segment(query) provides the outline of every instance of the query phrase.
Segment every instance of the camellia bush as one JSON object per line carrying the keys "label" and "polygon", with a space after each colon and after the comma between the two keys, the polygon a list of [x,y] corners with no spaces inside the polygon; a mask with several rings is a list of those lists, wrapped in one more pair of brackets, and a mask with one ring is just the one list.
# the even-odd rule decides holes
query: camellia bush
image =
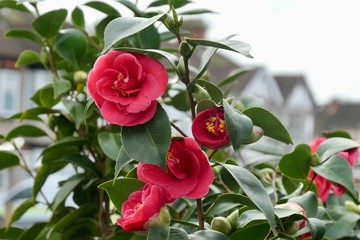
{"label": "camellia bush", "polygon": [[[191,0],[154,0],[143,10],[132,1],[120,0],[111,2],[90,1],[71,10],[57,9],[43,13],[39,12],[37,1],[18,1],[6,0],[0,2],[0,7],[33,14],[32,29],[9,29],[4,37],[31,41],[41,46],[41,51],[26,50],[21,53],[16,63],[18,67],[39,63],[52,74],[52,81],[37,91],[30,99],[36,106],[13,115],[4,121],[21,121],[1,137],[2,142],[14,143],[16,137],[34,138],[48,136],[52,142],[41,151],[35,170],[30,168],[20,148],[15,147],[13,151],[0,151],[0,168],[19,167],[33,178],[32,198],[27,199],[14,210],[7,223],[0,230],[0,239],[52,239],[104,239],[159,240],[214,239],[218,240],[259,239],[358,239],[360,235],[359,227],[360,209],[352,171],[358,157],[360,144],[344,131],[329,131],[312,142],[294,145],[288,131],[277,117],[264,107],[250,104],[233,95],[231,89],[246,70],[240,69],[229,73],[222,79],[214,79],[208,69],[217,50],[236,52],[240,57],[251,58],[250,45],[236,39],[236,35],[224,36],[214,41],[195,37],[185,26],[188,15],[213,14],[205,9],[189,8]],[[36,206],[44,206],[51,214],[48,221],[37,222],[25,230],[16,226],[16,222],[29,210]],[[59,182],[54,199],[48,199],[43,188],[45,181],[51,181],[54,174],[69,166],[74,170],[66,180]],[[92,8],[105,16],[89,30],[85,8]],[[241,153],[256,145],[257,160],[243,159]],[[131,17],[121,14],[124,9],[132,13]],[[47,130],[40,128],[36,122],[47,125]],[[267,142],[281,147],[268,148]]]}

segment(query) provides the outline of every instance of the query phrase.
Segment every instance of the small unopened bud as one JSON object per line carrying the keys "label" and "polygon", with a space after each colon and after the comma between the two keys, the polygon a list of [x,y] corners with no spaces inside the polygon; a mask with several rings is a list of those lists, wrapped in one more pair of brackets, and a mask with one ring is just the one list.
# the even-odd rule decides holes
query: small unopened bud
{"label": "small unopened bud", "polygon": [[299,223],[297,222],[291,222],[293,223],[289,223],[284,226],[285,233],[290,234],[288,235],[292,235],[296,233],[299,229]]}
{"label": "small unopened bud", "polygon": [[73,76],[75,83],[80,84],[82,84],[86,82],[87,78],[87,73],[84,71],[78,70],[80,71],[76,71]]}
{"label": "small unopened bud", "polygon": [[321,162],[319,155],[316,153],[315,153],[311,156],[310,165],[313,166],[318,166]]}
{"label": "small unopened bud", "polygon": [[346,200],[344,204],[346,209],[353,212],[360,213],[360,210],[358,205],[351,201],[347,200]]}
{"label": "small unopened bud", "polygon": [[233,211],[229,216],[228,215],[226,219],[227,219],[231,226],[232,231],[236,229],[238,227],[239,223],[238,220],[239,222],[239,212],[240,211],[237,210]]}
{"label": "small unopened bud", "polygon": [[245,107],[243,103],[239,101],[237,101],[234,106],[234,108],[240,111],[241,112],[245,110]]}
{"label": "small unopened bud", "polygon": [[229,222],[226,218],[221,216],[217,216],[216,218],[215,216],[211,222],[211,227],[212,229],[220,232],[226,235],[228,235],[231,231],[231,226]]}
{"label": "small unopened bud", "polygon": [[272,184],[273,179],[273,175],[275,171],[273,169],[269,168],[264,168],[259,171],[262,177],[260,178],[265,182],[269,184]]}
{"label": "small unopened bud", "polygon": [[249,138],[244,141],[244,144],[250,144],[256,142],[261,139],[264,134],[264,130],[260,127],[254,125],[253,128],[253,130]]}
{"label": "small unopened bud", "polygon": [[177,68],[178,73],[180,80],[183,80],[186,74],[184,58],[181,56],[178,63]]}
{"label": "small unopened bud", "polygon": [[187,59],[191,57],[192,52],[192,48],[190,44],[188,42],[184,41],[182,41],[179,46],[179,52],[181,55],[182,56]]}
{"label": "small unopened bud", "polygon": [[196,84],[194,85],[195,89],[195,98],[197,102],[200,102],[204,100],[210,100],[211,98],[211,97],[207,90],[200,86],[201,85]]}
{"label": "small unopened bud", "polygon": [[169,226],[171,217],[166,206],[165,206],[161,208],[159,213],[151,217],[146,224],[145,229],[148,229],[152,227],[153,226]]}

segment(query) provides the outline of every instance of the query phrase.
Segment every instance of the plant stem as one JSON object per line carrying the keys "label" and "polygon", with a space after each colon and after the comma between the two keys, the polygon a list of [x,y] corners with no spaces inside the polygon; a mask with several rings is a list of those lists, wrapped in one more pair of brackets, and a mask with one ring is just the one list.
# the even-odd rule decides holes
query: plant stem
{"label": "plant stem", "polygon": [[187,137],[187,135],[177,126],[172,122],[170,122],[171,126],[177,130],[183,137]]}
{"label": "plant stem", "polygon": [[200,230],[204,230],[205,229],[204,224],[204,214],[203,209],[202,202],[201,198],[197,198],[199,199],[196,199],[197,205],[197,211],[198,215],[199,227]]}
{"label": "plant stem", "polygon": [[317,175],[314,171],[313,174],[313,175],[310,182],[307,186],[305,190],[303,191],[305,192],[309,191],[310,188],[314,180]]}

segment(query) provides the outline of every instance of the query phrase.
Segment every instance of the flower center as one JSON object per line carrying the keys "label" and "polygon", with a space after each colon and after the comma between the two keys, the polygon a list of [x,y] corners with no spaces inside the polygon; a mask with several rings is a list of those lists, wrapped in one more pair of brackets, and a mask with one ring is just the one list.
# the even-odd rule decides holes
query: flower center
{"label": "flower center", "polygon": [[205,124],[207,131],[216,136],[226,134],[226,127],[225,120],[222,118],[217,114],[214,116],[212,116],[207,119],[206,118]]}
{"label": "flower center", "polygon": [[138,88],[134,89],[128,89],[126,86],[126,85],[129,81],[130,80],[126,77],[120,72],[119,73],[116,80],[111,87],[113,90],[117,90],[119,91],[117,95],[127,97],[132,96],[137,92],[140,90]]}

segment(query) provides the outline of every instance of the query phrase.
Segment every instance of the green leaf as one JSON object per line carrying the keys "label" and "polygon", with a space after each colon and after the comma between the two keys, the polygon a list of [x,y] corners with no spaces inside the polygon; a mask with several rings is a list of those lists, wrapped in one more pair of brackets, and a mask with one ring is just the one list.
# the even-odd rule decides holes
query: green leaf
{"label": "green leaf", "polygon": [[261,222],[266,221],[266,218],[264,214],[258,210],[247,210],[240,215],[239,220],[239,228],[243,228],[245,227],[249,224],[253,222],[257,222],[257,223]]}
{"label": "green leaf", "polygon": [[149,230],[147,238],[149,240],[188,240],[188,235],[186,231],[182,229],[178,228],[168,227],[159,226],[155,226],[155,227],[150,228],[150,232]]}
{"label": "green leaf", "polygon": [[279,167],[282,173],[289,178],[302,180],[307,179],[310,169],[310,163],[312,156],[312,152],[310,147],[306,144],[300,144],[298,145],[297,145],[294,151],[290,153],[283,155],[279,162]]}
{"label": "green leaf", "polygon": [[351,139],[352,139],[352,138],[349,132],[345,130],[341,129],[336,129],[332,130],[323,132],[323,136],[327,138],[340,137]]}
{"label": "green leaf", "polygon": [[[62,156],[61,158],[57,160],[53,160],[53,162],[60,161],[71,163],[75,166],[83,167],[82,168],[87,171],[95,174],[95,175],[100,177],[101,175],[100,171],[98,169],[93,161],[92,161],[87,157],[83,155],[79,154],[70,154],[68,155]],[[44,161],[43,162],[43,164],[46,164]],[[52,163],[47,163],[50,164]]]}
{"label": "green leaf", "polygon": [[60,56],[68,61],[75,66],[75,69],[78,69],[81,62],[86,52],[87,42],[86,36],[79,30],[75,29],[68,29],[60,31],[56,36],[55,43],[55,48],[57,52]]}
{"label": "green leaf", "polygon": [[0,170],[10,167],[19,165],[20,163],[19,157],[16,155],[10,152],[6,151],[0,151]]}
{"label": "green leaf", "polygon": [[[141,48],[148,49],[159,49],[160,47],[161,40],[160,39],[160,35],[158,32],[157,28],[156,28],[152,25],[148,27],[139,32],[138,40],[139,40]],[[151,39],[151,41],[148,40]]]}
{"label": "green leaf", "polygon": [[171,103],[173,107],[181,111],[187,111],[191,108],[189,99],[188,92],[184,90],[180,90],[177,94],[172,97],[171,98]]}
{"label": "green leaf", "polygon": [[266,218],[269,223],[271,228],[274,233],[276,232],[275,227],[276,223],[275,222],[275,218],[273,206],[269,196],[267,194],[266,190],[262,184],[254,175],[244,168],[238,166],[219,163],[221,165],[230,173],[236,182],[249,198],[266,217]]}
{"label": "green leaf", "polygon": [[251,119],[236,109],[232,108],[224,99],[223,103],[225,115],[225,120],[228,134],[232,144],[233,148],[235,151],[240,148],[241,144],[250,137],[251,133],[252,133],[253,125]]}
{"label": "green leaf", "polygon": [[75,26],[81,29],[85,29],[85,20],[83,11],[78,7],[75,7],[71,14],[71,18],[74,25]]}
{"label": "green leaf", "polygon": [[187,87],[188,91],[195,93],[196,89],[195,86],[196,84],[199,85],[205,89],[209,94],[214,102],[219,103],[223,100],[223,94],[221,90],[217,86],[210,82],[205,80],[201,80],[200,79],[196,80],[193,80]]}
{"label": "green leaf", "polygon": [[340,152],[350,149],[355,148],[359,148],[360,144],[357,142],[353,140],[346,138],[338,137],[334,137],[332,138],[326,139],[325,141],[320,144],[316,151],[320,157],[321,161],[323,161],[327,159],[331,156]]}
{"label": "green leaf", "polygon": [[62,102],[70,114],[70,116],[75,123],[76,129],[79,129],[80,125],[86,121],[87,115],[93,113],[90,111],[87,112],[85,111],[86,105],[85,103],[74,100],[66,99],[68,98],[64,98],[63,97]]}
{"label": "green leaf", "polygon": [[41,62],[41,61],[40,57],[38,53],[32,50],[24,50],[20,55],[17,60],[15,64],[16,67],[19,67],[27,65]]}
{"label": "green leaf", "polygon": [[148,19],[147,18],[131,17],[120,17],[113,20],[109,23],[105,29],[104,37],[105,43],[102,53],[104,53],[108,50],[114,45],[121,40],[134,34],[148,27],[165,16],[165,14],[161,14]]}
{"label": "green leaf", "polygon": [[240,77],[246,73],[254,69],[255,68],[244,68],[233,71],[229,74],[217,84],[218,87],[222,87],[222,86],[226,85],[235,81]]}
{"label": "green leaf", "polygon": [[102,150],[105,154],[108,157],[113,160],[117,160],[119,155],[120,149],[122,148],[121,135],[120,133],[100,132],[98,135],[98,141],[100,146]]}
{"label": "green leaf", "polygon": [[[18,240],[20,236],[24,231],[23,229],[16,227],[3,227],[5,228],[0,228],[0,239],[14,240]],[[1,1],[0,3],[1,5]]]}
{"label": "green leaf", "polygon": [[51,39],[53,37],[58,33],[66,19],[67,15],[67,10],[65,9],[58,9],[60,10],[55,10],[46,12],[45,14],[41,15],[35,19],[32,23],[33,28],[42,36],[47,39]]}
{"label": "green leaf", "polygon": [[131,158],[145,163],[156,164],[160,166],[165,169],[167,164],[165,164],[166,158],[170,144],[171,136],[171,129],[169,120],[165,110],[164,110],[160,104],[158,104],[156,113],[152,120],[144,124],[131,127],[122,127],[122,140],[123,146],[126,152]]}
{"label": "green leaf", "polygon": [[89,142],[87,141],[89,140],[79,137],[68,136],[70,137],[66,137],[58,141],[52,143],[51,145],[44,149],[41,155],[43,155],[54,151],[63,150],[68,147],[80,146],[85,144]]}
{"label": "green leaf", "polygon": [[21,11],[28,13],[30,13],[30,12],[27,7],[26,7],[22,4],[18,4],[17,1],[13,0],[4,0],[0,1],[0,9],[3,8],[8,8],[16,10]]}
{"label": "green leaf", "polygon": [[350,191],[350,192],[354,197],[356,193],[356,192],[353,181],[352,174],[352,169],[350,165],[347,160],[342,157],[338,155],[333,155],[335,156],[330,157],[330,159],[324,162],[320,165],[313,167],[312,168],[315,173],[331,181],[339,184],[343,186]]}
{"label": "green leaf", "polygon": [[231,240],[249,239],[254,240],[264,240],[269,232],[269,228],[267,224],[258,224],[258,225],[242,228],[238,228],[235,232],[230,235],[229,238]]}
{"label": "green leaf", "polygon": [[55,75],[54,74],[52,78],[54,89],[54,98],[57,98],[64,93],[65,93],[71,89],[71,85],[70,81],[64,79]]}
{"label": "green leaf", "polygon": [[142,49],[136,48],[122,47],[118,47],[120,48],[115,48],[117,49],[130,52],[136,52],[145,54],[146,53],[153,53],[161,56],[165,58],[171,64],[174,69],[177,69],[177,64],[179,60],[179,58],[175,55],[172,54],[165,51],[154,49]]}
{"label": "green leaf", "polygon": [[196,232],[189,235],[189,240],[227,240],[229,239],[227,236],[220,232],[213,230],[207,229],[205,230],[201,230]]}
{"label": "green leaf", "polygon": [[55,211],[59,205],[65,201],[70,194],[75,188],[75,187],[79,185],[84,178],[84,175],[80,174],[79,175],[75,175],[71,177],[62,185],[60,189],[57,193],[54,199],[52,207],[52,210]]}
{"label": "green leaf", "polygon": [[307,217],[313,217],[317,216],[318,210],[318,200],[316,194],[313,192],[309,191],[299,196],[290,198],[288,201],[297,203],[303,207],[307,214]]}
{"label": "green leaf", "polygon": [[136,4],[131,1],[125,0],[119,0],[117,1],[121,3],[121,4],[125,6],[135,14],[135,16],[137,16],[142,17],[140,16],[144,15],[141,11],[137,6]]}
{"label": "green leaf", "polygon": [[42,187],[46,181],[48,177],[51,173],[51,167],[42,165],[37,171],[34,179],[34,183],[32,191],[33,199],[34,200],[35,200]]}
{"label": "green leaf", "polygon": [[253,208],[257,208],[257,207],[252,201],[252,200],[247,197],[243,195],[231,193],[225,193],[220,195],[219,195],[213,203],[208,209],[205,214],[206,216],[219,215],[234,208],[237,208],[243,205],[245,205]]}
{"label": "green leaf", "polygon": [[103,2],[97,1],[92,1],[84,4],[86,6],[90,7],[103,13],[110,16],[120,16],[120,14],[115,8],[110,5]]}
{"label": "green leaf", "polygon": [[118,156],[116,160],[115,170],[114,177],[114,181],[117,178],[120,173],[120,172],[124,166],[133,160],[130,157],[126,152],[123,146],[120,149],[119,155]]}
{"label": "green leaf", "polygon": [[61,98],[59,97],[55,99],[54,98],[54,92],[53,83],[52,85],[51,83],[44,86],[35,92],[35,93],[30,99],[38,105],[45,107],[50,109],[51,108],[58,103],[59,103]]}
{"label": "green leaf", "polygon": [[[110,198],[112,202],[118,211],[121,212],[121,207],[124,201],[126,201],[131,193],[138,190],[145,185],[145,184],[137,179],[131,178],[119,178],[112,181],[108,181],[99,185],[98,188],[103,189],[106,191]],[[121,189],[121,191],[118,190]]]}
{"label": "green leaf", "polygon": [[313,240],[321,240],[325,234],[326,228],[324,222],[316,218],[308,218],[308,224],[307,224],[311,230],[311,236]]}
{"label": "green leaf", "polygon": [[251,48],[250,45],[244,42],[239,41],[235,40],[231,40],[227,39],[219,41],[211,41],[202,39],[188,38],[185,40],[190,44],[194,46],[199,46],[197,45],[212,47],[237,52],[247,57],[252,58],[250,51]]}
{"label": "green leaf", "polygon": [[8,142],[9,141],[14,138],[19,137],[39,137],[48,136],[46,132],[43,130],[33,125],[29,125],[25,124],[27,125],[22,125],[14,128],[9,132],[8,133],[5,138]]}
{"label": "green leaf", "polygon": [[29,209],[35,205],[37,203],[32,199],[28,199],[23,202],[12,212],[8,225],[10,227],[12,223],[13,223],[21,218],[27,211]]}
{"label": "green leaf", "polygon": [[36,223],[35,223],[29,228],[21,234],[21,236],[16,240],[26,240],[33,239],[35,240],[40,232],[44,229],[47,223],[45,222],[38,222]]}
{"label": "green leaf", "polygon": [[254,125],[261,127],[264,131],[264,135],[269,137],[287,144],[293,144],[290,134],[278,118],[269,111],[260,107],[251,107],[244,110],[243,113],[248,116],[252,120]]}
{"label": "green leaf", "polygon": [[343,212],[343,215],[338,219],[337,219],[335,223],[331,224],[327,227],[325,236],[329,238],[330,239],[340,239],[345,237],[349,235],[353,230],[356,227],[357,223],[360,219],[360,218],[359,214],[352,212]]}
{"label": "green leaf", "polygon": [[43,45],[43,43],[41,39],[38,35],[31,31],[26,29],[9,29],[4,35],[4,37],[8,38],[9,37],[15,38],[26,39],[31,41],[41,46]]}

